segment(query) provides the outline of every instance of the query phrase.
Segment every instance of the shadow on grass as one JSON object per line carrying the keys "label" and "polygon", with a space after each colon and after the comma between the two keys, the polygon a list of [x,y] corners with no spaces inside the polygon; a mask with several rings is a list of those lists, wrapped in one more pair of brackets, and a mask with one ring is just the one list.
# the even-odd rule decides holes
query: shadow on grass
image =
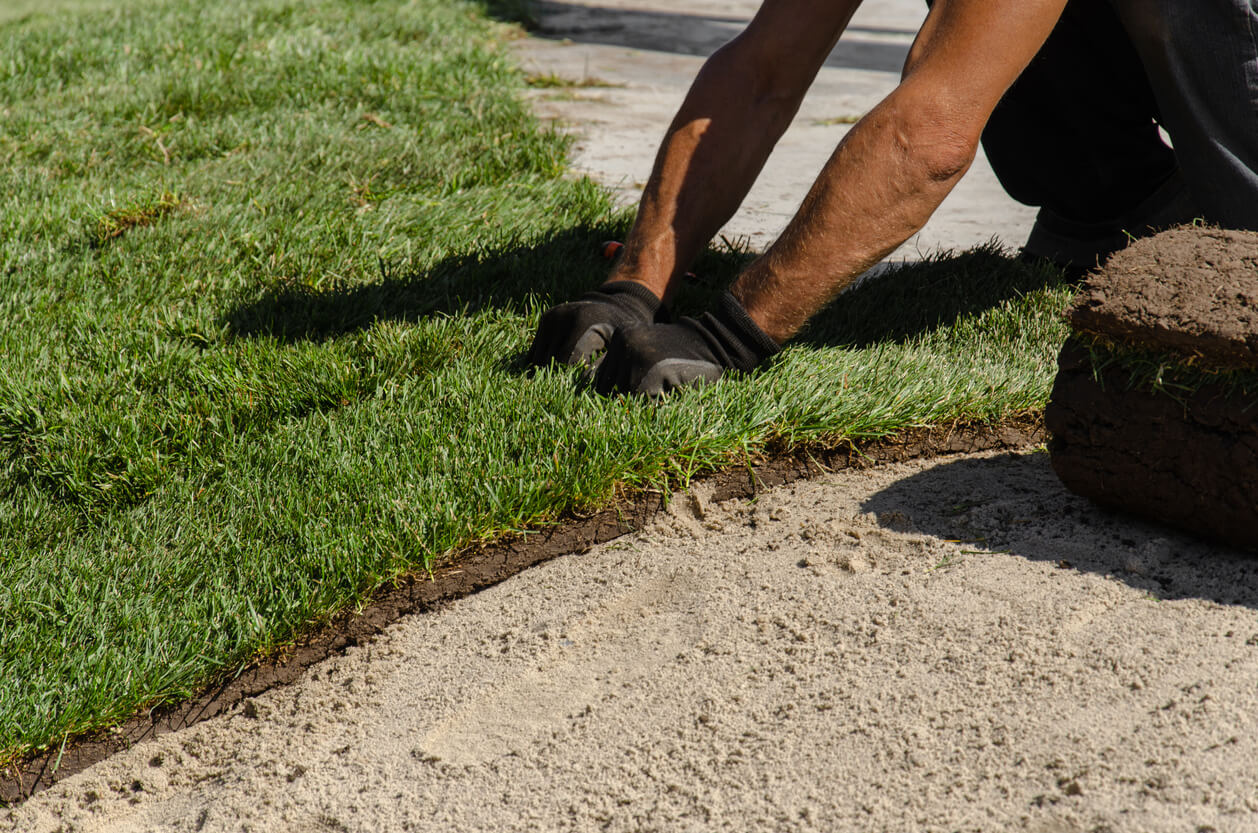
{"label": "shadow on grass", "polygon": [[991,309],[1008,300],[1042,289],[1064,285],[1067,281],[1060,269],[1048,265],[1026,263],[991,244],[957,253],[939,253],[921,261],[894,268],[841,294],[838,298],[810,321],[794,342],[819,346],[867,347],[880,342],[905,342],[926,332],[951,325],[961,319]]}
{"label": "shadow on grass", "polygon": [[1025,455],[1012,454],[978,459],[962,458],[940,463],[894,483],[869,498],[862,506],[863,511],[909,517],[918,531],[949,540],[975,541],[975,549],[1036,561],[1050,562],[1061,568],[1111,576],[1158,599],[1206,599],[1222,604],[1258,609],[1258,559],[1240,551],[1202,541],[1175,530],[1104,509],[1066,490],[1052,470],[1048,453]]}
{"label": "shadow on grass", "polygon": [[533,299],[545,305],[564,300],[601,281],[608,267],[598,251],[598,241],[614,234],[612,229],[581,226],[564,231],[536,244],[519,244],[488,252],[464,254],[448,258],[419,273],[392,275],[386,262],[381,264],[381,279],[372,283],[316,289],[281,282],[263,292],[260,296],[229,311],[223,318],[231,333],[238,337],[270,336],[285,341],[320,341],[367,328],[379,321],[417,321],[432,315],[470,313],[492,308],[523,314]]}
{"label": "shadow on grass", "polygon": [[[535,304],[546,307],[572,299],[604,281],[611,265],[601,256],[601,242],[624,236],[624,226],[576,226],[539,241],[450,257],[419,273],[392,275],[387,264],[382,264],[380,280],[372,283],[316,289],[279,282],[259,296],[228,311],[222,321],[235,337],[273,337],[285,341],[321,341],[364,329],[380,321],[417,321],[429,316],[476,313],[491,308],[524,315]],[[709,250],[700,257],[695,269],[705,276],[706,286],[688,287],[679,301],[694,305],[702,303],[706,295],[731,281],[748,256],[742,252]]]}
{"label": "shadow on grass", "polygon": [[[601,242],[624,232],[624,228],[579,226],[538,242],[449,258],[420,273],[393,276],[382,263],[382,278],[375,283],[317,289],[281,283],[226,313],[224,322],[235,337],[273,337],[285,341],[319,341],[364,329],[380,321],[417,321],[429,316],[473,313],[492,308],[523,315],[535,304],[543,308],[572,299],[605,279],[610,265],[600,256]],[[902,342],[1031,291],[1064,283],[1060,270],[1026,264],[990,245],[957,254],[944,254],[898,268],[847,291],[817,315],[796,339],[797,343],[858,348],[885,341]],[[685,284],[676,301],[676,311],[684,315],[701,309],[731,282],[752,255],[734,245],[706,251],[693,266],[698,278]]]}

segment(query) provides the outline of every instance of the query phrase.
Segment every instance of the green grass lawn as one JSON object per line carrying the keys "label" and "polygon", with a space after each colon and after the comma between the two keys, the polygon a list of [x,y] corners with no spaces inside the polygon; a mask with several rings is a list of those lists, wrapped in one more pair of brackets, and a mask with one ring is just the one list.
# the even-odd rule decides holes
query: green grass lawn
{"label": "green grass lawn", "polygon": [[[518,363],[540,309],[602,279],[597,242],[624,233],[627,220],[591,182],[564,177],[566,143],[530,118],[502,40],[511,30],[460,0],[143,0],[15,5],[59,14],[2,14],[0,22],[0,256],[0,763],[122,719],[144,706],[186,696],[368,596],[373,589],[478,540],[555,521],[567,510],[604,504],[622,489],[670,483],[777,448],[876,436],[956,418],[995,420],[1042,407],[1050,384],[1067,293],[1057,279],[985,250],[929,264],[843,297],[767,372],[675,396],[661,404],[596,397],[577,386],[575,371],[522,372]],[[743,256],[710,251],[698,271],[716,285],[732,276]],[[682,302],[700,304],[708,288],[695,286]]]}
{"label": "green grass lawn", "polygon": [[[0,25],[37,15],[62,14],[70,14],[102,8],[102,0],[5,0],[0,5]],[[114,7],[123,3],[113,3]]]}

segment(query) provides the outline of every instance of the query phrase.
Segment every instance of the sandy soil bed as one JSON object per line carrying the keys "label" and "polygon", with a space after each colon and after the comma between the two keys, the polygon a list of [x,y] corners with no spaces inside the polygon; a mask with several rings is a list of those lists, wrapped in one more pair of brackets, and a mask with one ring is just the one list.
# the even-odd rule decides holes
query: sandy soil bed
{"label": "sandy soil bed", "polygon": [[403,620],[380,639],[319,667],[302,683],[246,702],[238,713],[141,745],[74,777],[0,817],[7,828],[26,831],[431,830],[1241,830],[1258,828],[1258,718],[1253,708],[1258,668],[1258,561],[1103,513],[1061,489],[1043,453],[955,457],[844,473],[720,505],[684,495],[647,531],[537,568],[436,614]]}

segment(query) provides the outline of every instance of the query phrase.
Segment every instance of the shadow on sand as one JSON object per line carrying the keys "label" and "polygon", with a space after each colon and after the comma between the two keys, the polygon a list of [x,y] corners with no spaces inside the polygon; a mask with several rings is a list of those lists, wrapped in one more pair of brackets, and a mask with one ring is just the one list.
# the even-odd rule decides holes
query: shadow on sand
{"label": "shadow on sand", "polygon": [[1047,452],[946,460],[897,482],[869,498],[861,508],[873,513],[898,512],[909,517],[918,531],[950,540],[974,541],[981,549],[1109,576],[1162,599],[1206,599],[1221,604],[1258,608],[1258,557],[1197,539],[1175,530],[1105,510],[1067,491],[1053,472]]}

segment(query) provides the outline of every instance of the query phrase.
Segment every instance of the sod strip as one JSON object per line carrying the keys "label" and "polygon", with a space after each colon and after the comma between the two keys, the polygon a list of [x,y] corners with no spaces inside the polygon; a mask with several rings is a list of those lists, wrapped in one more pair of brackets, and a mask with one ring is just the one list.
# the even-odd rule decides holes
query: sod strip
{"label": "sod strip", "polygon": [[[215,3],[149,0],[72,16],[36,16],[0,25],[0,145],[10,163],[0,171],[0,764],[123,720],[143,707],[179,700],[290,643],[398,576],[416,572],[473,543],[607,505],[626,490],[667,487],[772,450],[866,439],[956,420],[991,423],[1043,407],[1069,294],[1056,279],[987,250],[937,261],[843,297],[765,373],[687,392],[662,403],[592,397],[568,368],[526,374],[518,363],[540,310],[603,277],[597,241],[625,233],[626,220],[589,181],[563,179],[564,140],[539,128],[518,95],[524,81],[501,54],[503,28],[466,3],[320,0]],[[709,252],[695,270],[708,283],[688,288],[681,302],[693,308],[738,269],[741,252]]]}

